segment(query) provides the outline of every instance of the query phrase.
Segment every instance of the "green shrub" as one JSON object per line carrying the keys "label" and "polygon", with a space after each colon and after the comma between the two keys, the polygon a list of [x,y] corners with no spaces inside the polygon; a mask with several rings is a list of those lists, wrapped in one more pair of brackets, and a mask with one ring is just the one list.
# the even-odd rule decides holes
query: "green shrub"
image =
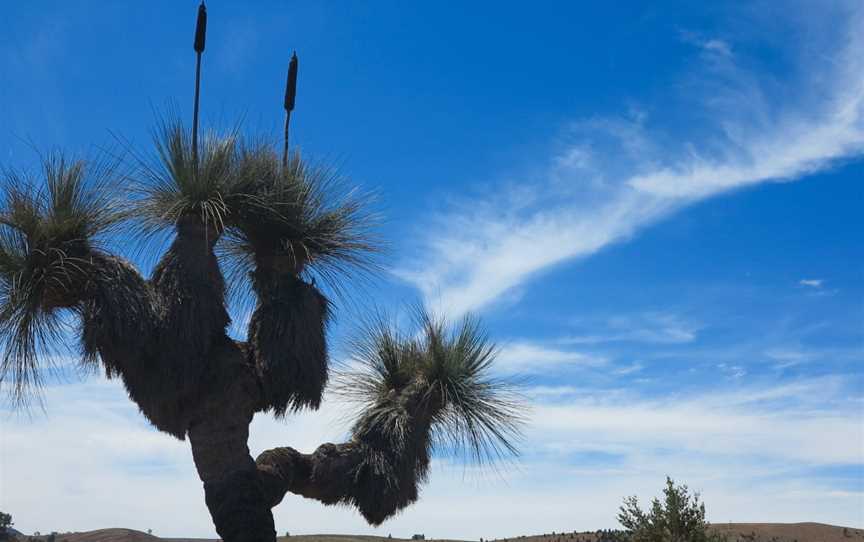
{"label": "green shrub", "polygon": [[626,538],[633,542],[726,542],[726,536],[709,531],[705,518],[705,508],[698,493],[690,494],[686,485],[676,486],[673,480],[667,476],[663,501],[654,498],[648,511],[642,511],[635,496],[625,498],[618,515],[618,520],[624,528]]}

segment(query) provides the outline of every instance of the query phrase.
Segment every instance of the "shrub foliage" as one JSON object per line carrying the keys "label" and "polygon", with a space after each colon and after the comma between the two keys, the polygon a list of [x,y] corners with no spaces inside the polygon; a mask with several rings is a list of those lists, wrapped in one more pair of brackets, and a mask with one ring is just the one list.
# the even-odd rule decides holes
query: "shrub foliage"
{"label": "shrub foliage", "polygon": [[646,511],[640,507],[637,497],[633,496],[625,498],[618,515],[618,520],[624,528],[630,542],[721,542],[725,540],[723,536],[711,532],[705,518],[705,506],[698,493],[690,493],[686,485],[676,485],[672,479],[667,477],[662,501],[656,497],[652,500],[650,509]]}

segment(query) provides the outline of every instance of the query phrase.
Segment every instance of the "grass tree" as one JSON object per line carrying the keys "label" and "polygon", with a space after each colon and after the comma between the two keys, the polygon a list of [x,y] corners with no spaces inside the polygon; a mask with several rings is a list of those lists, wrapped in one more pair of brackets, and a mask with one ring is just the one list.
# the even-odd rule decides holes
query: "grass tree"
{"label": "grass tree", "polygon": [[[418,308],[415,330],[405,333],[386,318],[371,318],[352,345],[357,368],[334,387],[360,406],[346,443],[323,444],[310,454],[279,446],[252,458],[247,443],[250,422],[256,413],[286,414],[319,407],[329,374],[327,328],[333,314],[332,301],[319,289],[314,278],[338,287],[360,272],[372,271],[371,258],[378,250],[367,199],[348,189],[326,168],[307,163],[298,153],[266,143],[242,141],[236,136],[197,135],[197,76],[195,120],[190,131],[170,120],[157,131],[155,161],[140,160],[131,191],[119,201],[117,169],[49,155],[36,177],[5,170],[0,207],[0,379],[21,402],[39,385],[52,349],[64,340],[63,326],[73,320],[85,366],[101,367],[107,377],[120,379],[141,412],[157,429],[189,443],[216,531],[226,542],[275,540],[272,510],[287,493],[355,508],[374,526],[416,501],[435,451],[465,450],[471,458],[484,461],[513,453],[520,422],[518,404],[508,384],[489,375],[495,349],[474,319],[451,326]],[[132,264],[111,251],[112,232],[125,223],[142,233],[169,231],[173,239],[147,279]],[[230,292],[245,289],[255,301],[244,342],[227,335]],[[285,103],[286,118],[294,107],[297,61],[293,59]],[[207,14],[202,9],[195,40],[199,69]]]}

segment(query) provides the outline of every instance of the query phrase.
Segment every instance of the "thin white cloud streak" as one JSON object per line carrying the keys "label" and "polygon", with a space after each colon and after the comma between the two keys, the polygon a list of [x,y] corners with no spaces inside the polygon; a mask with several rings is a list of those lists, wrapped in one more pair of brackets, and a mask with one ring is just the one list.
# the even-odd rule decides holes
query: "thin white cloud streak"
{"label": "thin white cloud streak", "polygon": [[626,366],[618,368],[612,371],[613,374],[620,375],[627,375],[635,373],[642,371],[646,367],[642,364],[637,362]]}
{"label": "thin white cloud streak", "polygon": [[629,454],[634,450],[675,450],[698,457],[738,458],[746,462],[759,457],[787,465],[849,465],[864,462],[864,428],[861,424],[860,406],[843,395],[849,392],[841,378],[831,377],[769,387],[752,385],[736,390],[651,399],[615,396],[606,399],[602,391],[534,406],[529,441],[554,451],[597,450]]}
{"label": "thin white cloud streak", "polygon": [[501,348],[495,360],[495,371],[506,374],[530,374],[557,371],[568,368],[595,367],[606,365],[609,361],[601,356],[579,352],[548,347],[541,344],[525,341],[507,343]]}
{"label": "thin white cloud streak", "polygon": [[563,344],[593,344],[613,342],[628,342],[670,344],[680,344],[694,342],[700,327],[674,314],[666,312],[649,312],[635,315],[619,315],[607,318],[600,323],[586,322],[580,327],[593,327],[592,332],[565,337],[559,341]]}
{"label": "thin white cloud streak", "polygon": [[736,379],[742,378],[747,375],[747,370],[739,365],[732,365],[724,363],[721,363],[716,366],[729,378]]}
{"label": "thin white cloud streak", "polygon": [[595,120],[580,124],[617,141],[615,148],[600,148],[582,140],[557,155],[544,183],[522,183],[518,189],[498,187],[503,196],[468,202],[440,217],[417,257],[402,264],[393,274],[417,286],[428,303],[453,316],[488,306],[541,271],[574,258],[587,257],[613,243],[621,241],[684,206],[721,193],[766,182],[791,181],[822,170],[840,160],[860,155],[864,149],[864,22],[861,13],[851,13],[841,49],[825,65],[810,67],[811,81],[829,81],[828,88],[799,88],[797,96],[828,95],[829,99],[808,99],[775,113],[776,105],[765,98],[753,75],[738,70],[731,55],[716,55],[706,70],[725,79],[727,84],[705,89],[705,109],[717,119],[702,146],[697,133],[694,140],[655,144],[662,134],[646,133],[639,114],[635,122]]}
{"label": "thin white cloud streak", "polygon": [[719,38],[706,38],[695,32],[685,30],[681,30],[679,33],[682,41],[698,47],[707,55],[715,55],[722,57],[731,58],[733,54],[731,47],[727,41]]}
{"label": "thin white cloud streak", "polygon": [[802,349],[799,345],[788,346],[769,348],[764,353],[765,357],[775,361],[774,367],[777,369],[784,369],[800,365],[824,358],[828,356],[835,358],[839,357],[836,352],[825,352],[817,350]]}
{"label": "thin white cloud streak", "polygon": [[[832,414],[812,415],[795,421],[781,415],[728,412],[721,409],[708,409],[698,404],[618,406],[577,405],[536,407],[538,429],[549,437],[548,446],[556,445],[560,448],[568,442],[577,450],[589,445],[595,448],[626,450],[636,446],[651,448],[673,447],[697,454],[713,454],[749,457],[767,454],[788,462],[807,462],[815,464],[854,464],[862,458],[860,419],[849,417],[842,419]],[[846,444],[826,447],[825,442]]]}

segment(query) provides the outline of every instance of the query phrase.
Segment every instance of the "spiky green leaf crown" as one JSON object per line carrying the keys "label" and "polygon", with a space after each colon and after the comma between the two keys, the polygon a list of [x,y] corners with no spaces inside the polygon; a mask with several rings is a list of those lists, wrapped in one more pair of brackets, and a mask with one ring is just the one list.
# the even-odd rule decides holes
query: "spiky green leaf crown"
{"label": "spiky green leaf crown", "polygon": [[134,188],[135,209],[129,216],[142,222],[146,233],[174,228],[186,218],[193,218],[205,226],[214,237],[221,237],[220,254],[229,259],[229,276],[244,278],[257,267],[269,267],[268,271],[301,273],[310,270],[337,285],[338,274],[349,269],[369,269],[372,265],[372,256],[379,251],[379,243],[371,232],[376,219],[370,209],[372,199],[347,188],[332,168],[310,164],[294,152],[284,168],[274,146],[267,143],[242,144],[234,134],[223,137],[205,135],[196,165],[190,139],[179,121],[162,122],[156,138],[158,159],[156,163],[139,160],[143,174]]}
{"label": "spiky green leaf crown", "polygon": [[26,175],[12,170],[3,172],[3,186],[0,204],[0,340],[4,353],[0,366],[0,382],[12,375],[14,398],[24,401],[30,388],[38,388],[41,381],[37,355],[53,347],[61,330],[57,309],[74,305],[87,280],[91,256],[98,248],[103,235],[121,220],[110,186],[115,164],[96,164],[88,169],[82,161],[71,161],[60,155],[52,155],[44,159],[41,184]]}
{"label": "spiky green leaf crown", "polygon": [[515,456],[524,420],[521,401],[514,383],[492,375],[491,368],[497,349],[482,331],[476,318],[467,317],[451,329],[443,318],[435,318],[422,308],[416,311],[415,322],[420,329],[419,334],[407,336],[385,317],[378,317],[365,326],[354,346],[356,369],[340,375],[339,393],[361,406],[359,411],[363,413],[355,426],[355,433],[364,430],[371,420],[394,428],[411,426],[411,420],[429,416],[433,435],[431,447],[466,454],[478,463]]}
{"label": "spiky green leaf crown", "polygon": [[224,230],[230,211],[225,202],[225,195],[230,193],[233,185],[236,156],[236,141],[234,136],[219,137],[212,133],[206,134],[196,160],[190,136],[179,120],[167,120],[161,122],[154,137],[157,157],[155,163],[142,159],[138,160],[141,171],[138,182],[133,185],[134,207],[130,217],[141,222],[146,234],[176,227],[187,217],[195,218],[216,236]]}
{"label": "spiky green leaf crown", "polygon": [[235,179],[229,199],[231,231],[227,239],[226,251],[241,258],[252,259],[260,266],[275,266],[270,271],[302,271],[309,268],[328,279],[351,267],[364,269],[371,264],[370,256],[380,250],[372,232],[374,217],[370,211],[370,199],[346,188],[333,169],[307,163],[297,152],[292,153],[284,168],[274,147],[263,142],[244,147],[239,153]]}

